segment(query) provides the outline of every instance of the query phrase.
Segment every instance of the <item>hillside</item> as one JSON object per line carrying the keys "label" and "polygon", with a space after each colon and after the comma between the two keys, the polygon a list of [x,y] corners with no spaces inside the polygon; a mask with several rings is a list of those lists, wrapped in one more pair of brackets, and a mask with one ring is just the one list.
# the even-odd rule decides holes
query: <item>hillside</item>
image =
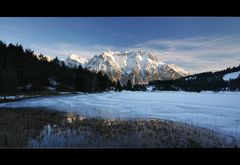
{"label": "hillside", "polygon": [[196,74],[182,78],[176,80],[162,81],[153,81],[149,82],[149,85],[154,86],[158,90],[176,90],[193,91],[197,92],[204,91],[239,91],[240,89],[240,78],[239,74],[240,68],[240,64],[238,67],[228,68],[224,70],[216,72],[207,72]]}

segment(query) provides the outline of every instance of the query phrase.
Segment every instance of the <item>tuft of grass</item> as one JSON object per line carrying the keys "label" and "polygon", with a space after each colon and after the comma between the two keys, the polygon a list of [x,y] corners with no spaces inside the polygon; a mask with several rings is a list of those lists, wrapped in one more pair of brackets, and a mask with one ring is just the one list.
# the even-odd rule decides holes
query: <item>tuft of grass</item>
{"label": "tuft of grass", "polygon": [[49,123],[54,123],[58,124],[64,119],[64,115],[60,115],[60,112],[52,111],[48,111],[40,109],[12,109],[0,108],[0,147],[23,147],[27,145],[29,140],[29,138],[33,138],[37,137],[42,130],[43,130],[45,125]]}

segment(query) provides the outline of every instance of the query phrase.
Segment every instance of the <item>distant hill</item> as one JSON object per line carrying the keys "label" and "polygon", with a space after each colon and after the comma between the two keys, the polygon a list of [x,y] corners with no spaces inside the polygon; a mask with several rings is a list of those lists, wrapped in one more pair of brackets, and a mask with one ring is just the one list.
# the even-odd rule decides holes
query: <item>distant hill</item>
{"label": "distant hill", "polygon": [[158,90],[173,90],[194,91],[198,92],[203,91],[208,91],[206,90],[213,91],[239,91],[240,89],[240,65],[232,68],[228,68],[224,70],[216,72],[206,72],[192,75],[181,78],[176,80],[160,81],[161,80],[155,81],[150,81],[148,84],[155,87]]}

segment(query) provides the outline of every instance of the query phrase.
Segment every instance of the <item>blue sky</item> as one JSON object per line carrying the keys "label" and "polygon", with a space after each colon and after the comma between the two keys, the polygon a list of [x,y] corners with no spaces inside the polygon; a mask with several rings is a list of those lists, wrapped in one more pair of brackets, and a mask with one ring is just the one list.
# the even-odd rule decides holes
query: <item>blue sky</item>
{"label": "blue sky", "polygon": [[240,64],[240,17],[148,17],[66,17],[56,18],[52,17],[48,18],[34,17],[26,18],[28,17],[21,18],[17,17],[13,18],[0,18],[0,39],[8,43],[19,43],[26,47],[34,50],[40,53],[54,57],[57,56],[62,59],[64,59],[71,54],[76,54],[88,58],[103,51],[110,50],[116,50],[120,51],[141,49],[153,53],[162,61],[168,63],[174,63],[188,71],[193,73],[211,70],[213,71]]}

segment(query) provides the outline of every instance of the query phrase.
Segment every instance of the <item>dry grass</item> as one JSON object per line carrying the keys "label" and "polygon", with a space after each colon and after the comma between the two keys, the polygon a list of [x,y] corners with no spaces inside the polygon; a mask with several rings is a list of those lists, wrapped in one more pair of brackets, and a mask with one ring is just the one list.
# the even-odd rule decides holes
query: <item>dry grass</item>
{"label": "dry grass", "polygon": [[71,113],[62,113],[54,111],[38,109],[0,109],[0,147],[77,147],[110,148],[187,148],[230,147],[234,147],[233,141],[227,143],[225,138],[209,130],[181,123],[164,120],[113,120],[107,119],[87,118]]}
{"label": "dry grass", "polygon": [[39,109],[6,109],[0,108],[0,147],[22,147],[28,144],[29,137],[30,138],[34,138],[38,136],[39,134],[43,129],[46,124],[51,123],[58,123],[63,119],[63,115],[57,115],[60,113],[53,111],[47,111]]}

